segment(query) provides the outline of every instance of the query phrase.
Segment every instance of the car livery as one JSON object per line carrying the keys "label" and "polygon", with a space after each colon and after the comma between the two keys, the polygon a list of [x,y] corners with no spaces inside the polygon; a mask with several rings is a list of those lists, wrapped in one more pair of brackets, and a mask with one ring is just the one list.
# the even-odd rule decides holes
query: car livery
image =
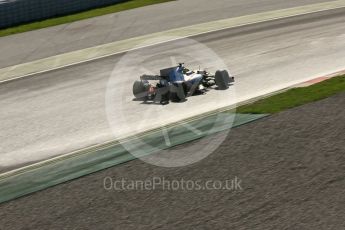
{"label": "car livery", "polygon": [[[234,82],[234,78],[225,70],[219,70],[213,75],[205,70],[192,71],[184,67],[184,63],[181,63],[177,66],[161,70],[159,75],[142,75],[139,80],[134,82],[133,87],[133,93],[136,99],[139,100],[154,102],[158,102],[164,105],[169,103],[170,101],[175,102],[182,102],[186,101],[186,98],[190,96],[204,94],[207,88],[215,88],[219,90],[227,90]],[[155,83],[151,82],[155,81]]]}

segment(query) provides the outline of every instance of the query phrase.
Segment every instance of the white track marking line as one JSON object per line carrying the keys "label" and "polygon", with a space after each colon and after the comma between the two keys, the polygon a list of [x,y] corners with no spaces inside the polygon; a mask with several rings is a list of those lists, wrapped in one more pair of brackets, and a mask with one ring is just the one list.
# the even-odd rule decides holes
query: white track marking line
{"label": "white track marking line", "polygon": [[[7,67],[0,69],[0,83],[2,83],[43,73],[79,64],[88,62],[122,53],[178,40],[186,38],[233,28],[281,19],[288,18],[326,11],[338,9],[345,7],[345,0],[336,1],[314,4],[297,7],[265,12],[226,19],[189,26],[182,28],[165,31],[133,38],[125,40],[88,48],[81,50],[63,54],[13,66]],[[46,68],[50,64],[56,63],[56,58],[60,59],[60,61],[66,59],[71,62],[57,66]],[[156,38],[161,38],[165,37],[165,39],[140,46],[139,45]],[[114,51],[107,51],[111,49]],[[101,54],[102,50],[104,54]]]}

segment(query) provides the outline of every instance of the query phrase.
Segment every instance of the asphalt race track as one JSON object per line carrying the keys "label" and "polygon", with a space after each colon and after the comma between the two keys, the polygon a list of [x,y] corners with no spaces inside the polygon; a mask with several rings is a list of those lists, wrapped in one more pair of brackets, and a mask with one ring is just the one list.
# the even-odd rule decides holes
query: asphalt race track
{"label": "asphalt race track", "polygon": [[[0,113],[1,149],[0,171],[45,159],[95,144],[114,139],[108,120],[112,123],[119,135],[150,128],[175,119],[182,119],[211,109],[220,107],[283,88],[287,86],[304,80],[345,69],[345,9],[339,9],[330,11],[232,29],[201,35],[188,40],[183,40],[159,45],[134,52],[143,67],[138,69],[138,75],[127,70],[127,65],[116,66],[129,55],[118,55],[46,73],[0,85],[0,105],[2,112]],[[132,82],[146,71],[158,72],[162,65],[171,65],[179,61],[190,63],[196,69],[199,63],[208,63],[207,68],[213,71],[219,67],[219,62],[208,62],[212,56],[202,57],[197,60],[180,60],[194,55],[192,51],[187,55],[181,55],[186,49],[191,50],[201,44],[206,46],[218,56],[237,78],[236,86],[225,92],[213,90],[206,95],[190,98],[186,104],[170,104],[166,106],[148,105],[134,100],[130,97]],[[106,101],[107,87],[116,92],[120,92],[120,97],[112,97]],[[115,74],[116,84],[108,84],[114,70],[123,70],[121,76]],[[109,108],[114,109],[110,116],[106,112]],[[200,106],[201,102],[209,104],[207,108]],[[119,117],[112,115],[121,110]]]}

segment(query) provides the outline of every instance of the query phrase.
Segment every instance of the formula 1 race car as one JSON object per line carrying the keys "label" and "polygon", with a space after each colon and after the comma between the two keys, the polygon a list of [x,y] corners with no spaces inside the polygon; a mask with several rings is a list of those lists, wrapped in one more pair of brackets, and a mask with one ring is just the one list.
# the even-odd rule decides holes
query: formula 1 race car
{"label": "formula 1 race car", "polygon": [[142,100],[146,102],[157,102],[163,104],[168,104],[170,101],[175,102],[184,102],[188,96],[198,95],[206,93],[207,88],[215,88],[219,90],[226,90],[234,81],[234,77],[230,76],[227,70],[219,70],[213,75],[205,70],[201,71],[192,71],[184,67],[184,63],[180,63],[178,66],[160,70],[160,75],[142,75],[139,80],[134,82],[133,89],[133,94],[137,100]]}

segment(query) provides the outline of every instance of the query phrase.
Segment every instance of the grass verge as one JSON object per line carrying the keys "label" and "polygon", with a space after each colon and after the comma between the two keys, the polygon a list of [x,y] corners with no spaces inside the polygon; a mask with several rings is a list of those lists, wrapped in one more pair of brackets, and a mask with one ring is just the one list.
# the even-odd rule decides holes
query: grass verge
{"label": "grass verge", "polygon": [[284,110],[303,105],[312,102],[327,98],[338,93],[345,91],[345,75],[332,78],[317,84],[302,88],[295,88],[279,94],[262,99],[251,104],[241,106],[237,108],[236,112],[239,113],[264,114],[270,114],[277,113]]}
{"label": "grass verge", "polygon": [[49,19],[45,20],[16,26],[0,30],[0,37],[9,35],[19,33],[35,30],[67,23],[70,23],[76,21],[90,18],[118,12],[136,8],[154,4],[162,3],[170,1],[175,1],[173,0],[131,0],[122,3],[118,3],[114,5],[109,6],[85,11],[78,13]]}

